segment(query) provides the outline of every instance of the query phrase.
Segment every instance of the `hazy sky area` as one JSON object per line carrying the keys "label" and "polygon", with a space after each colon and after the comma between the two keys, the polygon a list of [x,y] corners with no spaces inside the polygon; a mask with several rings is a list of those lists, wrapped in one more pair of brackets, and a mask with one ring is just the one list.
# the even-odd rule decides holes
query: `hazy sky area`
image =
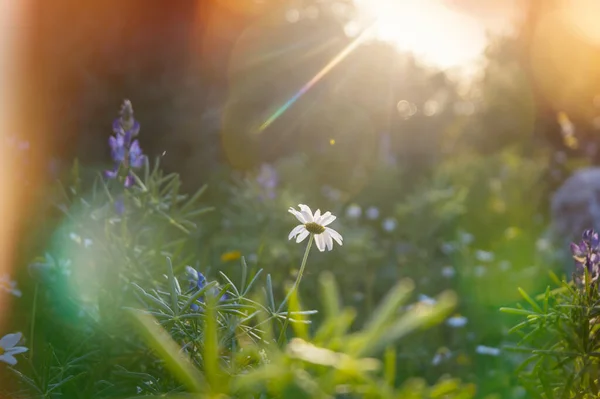
{"label": "hazy sky area", "polygon": [[422,60],[442,68],[459,67],[471,67],[473,63],[481,54],[487,43],[487,32],[496,33],[510,32],[522,11],[517,6],[517,0],[492,0],[488,1],[466,0],[356,0],[355,2],[361,11],[359,17],[362,26],[373,23],[377,37],[395,44],[399,49],[411,51],[419,55]]}

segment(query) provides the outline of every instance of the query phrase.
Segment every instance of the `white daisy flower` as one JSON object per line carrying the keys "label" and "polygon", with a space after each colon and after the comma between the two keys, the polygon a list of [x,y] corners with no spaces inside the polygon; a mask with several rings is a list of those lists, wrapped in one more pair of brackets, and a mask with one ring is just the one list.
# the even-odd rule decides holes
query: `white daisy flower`
{"label": "white daisy flower", "polygon": [[289,208],[289,212],[293,214],[302,224],[295,227],[289,234],[289,240],[295,237],[298,244],[311,234],[313,234],[317,247],[322,253],[327,248],[330,252],[333,247],[333,239],[341,246],[343,237],[336,231],[326,226],[333,222],[337,218],[329,212],[325,212],[322,216],[319,209],[313,214],[310,208],[307,205],[299,204],[300,212],[291,207]]}
{"label": "white daisy flower", "polygon": [[22,339],[22,333],[6,334],[4,337],[0,339],[0,361],[1,361],[13,366],[17,364],[17,361],[14,355],[26,352],[28,348],[15,345]]}

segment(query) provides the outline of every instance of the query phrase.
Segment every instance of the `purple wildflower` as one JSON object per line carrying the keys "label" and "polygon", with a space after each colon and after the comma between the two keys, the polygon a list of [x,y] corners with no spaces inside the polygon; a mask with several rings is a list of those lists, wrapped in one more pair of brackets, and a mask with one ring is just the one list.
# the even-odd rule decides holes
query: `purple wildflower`
{"label": "purple wildflower", "polygon": [[143,166],[144,158],[145,157],[142,152],[142,150],[139,144],[138,140],[134,140],[129,149],[129,163],[131,167],[135,168],[139,168]]}
{"label": "purple wildflower", "polygon": [[[188,280],[189,284],[189,289],[193,293],[198,291],[204,288],[207,284],[207,280],[205,276],[200,272],[190,266],[186,266],[186,276]],[[213,295],[217,295],[220,291],[219,287],[215,286],[209,291]],[[198,303],[194,303],[189,307],[194,311],[198,311],[199,307]],[[228,299],[227,295],[223,294],[220,299],[221,302]],[[197,302],[204,302],[204,297],[200,296]]]}
{"label": "purple wildflower", "polygon": [[126,143],[128,146],[131,142],[131,139],[137,136],[139,132],[140,128],[140,124],[134,118],[132,105],[130,100],[125,99],[121,108],[120,117],[114,120],[113,125],[113,132],[118,136],[122,136],[126,139]]}
{"label": "purple wildflower", "polygon": [[144,165],[145,158],[138,140],[131,140],[139,134],[140,125],[133,117],[133,110],[130,100],[125,100],[121,109],[121,116],[113,122],[113,128],[114,136],[109,136],[109,144],[111,151],[111,156],[115,164],[114,169],[103,172],[108,179],[114,179],[118,177],[120,167],[123,166],[127,170],[124,182],[124,187],[132,187],[135,181],[128,168],[138,169]]}
{"label": "purple wildflower", "polygon": [[122,163],[125,159],[126,154],[127,150],[125,143],[125,138],[121,135],[115,136],[109,136],[109,145],[111,149],[111,156],[116,163]]}
{"label": "purple wildflower", "polygon": [[587,270],[592,282],[596,281],[600,273],[600,235],[592,229],[584,231],[581,243],[572,243],[570,246],[571,253],[576,263],[576,274],[580,276]]}

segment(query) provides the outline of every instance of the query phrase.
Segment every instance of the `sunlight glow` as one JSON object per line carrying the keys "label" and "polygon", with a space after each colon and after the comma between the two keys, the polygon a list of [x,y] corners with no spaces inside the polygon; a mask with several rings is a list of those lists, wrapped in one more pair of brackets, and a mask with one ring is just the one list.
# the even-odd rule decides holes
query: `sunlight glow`
{"label": "sunlight glow", "polygon": [[444,6],[440,0],[355,0],[360,13],[361,24],[374,24],[375,36],[379,39],[392,43],[400,50],[412,52],[424,61],[442,68],[464,66],[476,60],[484,48],[486,43],[484,28],[473,19],[450,9]]}

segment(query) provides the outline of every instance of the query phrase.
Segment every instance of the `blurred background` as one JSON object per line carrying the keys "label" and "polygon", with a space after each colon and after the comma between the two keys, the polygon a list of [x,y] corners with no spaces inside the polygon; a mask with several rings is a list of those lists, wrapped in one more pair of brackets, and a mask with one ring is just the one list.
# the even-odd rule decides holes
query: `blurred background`
{"label": "blurred background", "polygon": [[556,192],[577,169],[598,165],[600,137],[600,3],[594,0],[211,0],[168,2],[132,0],[118,2],[44,1],[5,2],[2,66],[2,134],[6,141],[2,172],[2,269],[8,273],[16,261],[30,262],[32,248],[39,252],[47,248],[53,230],[38,227],[48,185],[69,173],[75,157],[83,174],[91,176],[111,165],[107,140],[122,100],[130,99],[141,127],[140,144],[151,159],[159,157],[164,170],[181,174],[184,190],[191,192],[208,182],[208,198],[220,206],[196,238],[203,263],[235,274],[230,262],[242,255],[271,272],[280,283],[291,280],[301,254],[285,240],[289,225],[284,210],[303,201],[338,214],[345,247],[311,264],[306,279],[316,278],[320,268],[334,271],[348,302],[367,312],[397,279],[407,276],[417,281],[422,301],[448,287],[459,292],[460,310],[442,329],[419,338],[422,345],[406,342],[406,374],[435,376],[450,370],[480,384],[482,393],[504,392],[507,397],[518,397],[511,371],[518,360],[487,355],[482,347],[498,347],[507,340],[505,322],[496,309],[518,300],[517,286],[536,292],[545,290],[547,269],[570,270],[557,264],[556,250],[585,226],[600,222],[592,209],[600,199],[597,180],[575,182],[558,198]]}

